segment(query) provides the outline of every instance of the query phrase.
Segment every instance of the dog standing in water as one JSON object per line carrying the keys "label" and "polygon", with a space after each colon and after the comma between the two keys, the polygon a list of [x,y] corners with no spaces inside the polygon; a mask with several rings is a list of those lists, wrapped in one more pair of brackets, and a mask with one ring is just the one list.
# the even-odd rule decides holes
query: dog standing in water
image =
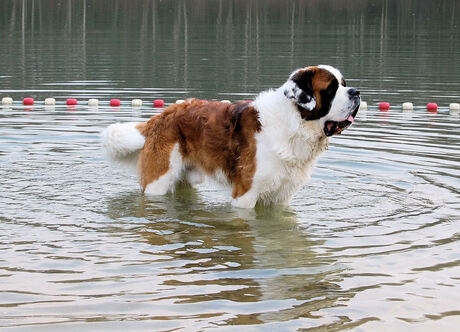
{"label": "dog standing in water", "polygon": [[357,114],[360,103],[360,92],[347,86],[340,71],[331,66],[320,65],[295,70],[280,88],[260,93],[254,101],[238,103],[208,102],[190,99],[181,104],[172,105],[146,122],[115,123],[103,131],[103,145],[113,159],[125,159],[136,156],[142,190],[147,195],[163,195],[173,190],[178,183],[186,182],[192,185],[203,181],[208,176],[232,187],[232,202],[235,207],[253,208],[257,202],[264,204],[288,204],[292,197],[309,178],[318,155],[327,148],[330,137],[341,132],[352,124]]}

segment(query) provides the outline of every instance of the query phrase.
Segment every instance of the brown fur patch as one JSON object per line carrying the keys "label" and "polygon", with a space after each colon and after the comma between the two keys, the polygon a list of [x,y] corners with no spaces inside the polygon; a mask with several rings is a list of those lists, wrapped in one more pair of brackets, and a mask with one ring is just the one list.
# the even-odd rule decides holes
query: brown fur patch
{"label": "brown fur patch", "polygon": [[159,114],[158,116],[153,117],[142,126],[142,123],[136,126],[146,138],[144,146],[139,155],[139,166],[141,178],[141,185],[144,191],[148,184],[156,180],[163,175],[169,170],[169,160],[171,152],[173,149],[175,142],[170,133],[164,128],[162,121],[159,121]]}
{"label": "brown fur patch", "polygon": [[316,100],[316,105],[315,109],[321,109],[323,105],[322,104],[322,97],[321,92],[327,89],[331,83],[335,78],[335,76],[327,70],[316,67],[310,67],[309,69],[313,71],[314,73],[312,80],[312,85]]}
{"label": "brown fur patch", "polygon": [[255,133],[261,129],[257,111],[246,103],[232,104],[217,102],[204,102],[192,99],[180,104],[171,105],[160,114],[151,118],[148,122],[136,126],[147,139],[139,157],[140,161],[141,183],[144,190],[148,184],[154,181],[169,170],[169,160],[171,152],[175,144],[179,142],[179,150],[188,168],[196,167],[211,175],[221,169],[233,187],[233,198],[240,197],[250,189],[256,168],[256,146]]}
{"label": "brown fur patch", "polygon": [[299,71],[296,75],[298,80],[307,72],[311,72],[304,76],[311,80],[311,88],[313,91],[316,101],[316,107],[312,110],[307,110],[299,106],[299,112],[301,113],[301,117],[306,120],[315,120],[320,118],[326,114],[329,110],[330,104],[331,100],[322,100],[326,97],[324,92],[332,83],[336,79],[334,75],[325,69],[319,68],[316,66],[312,66]]}

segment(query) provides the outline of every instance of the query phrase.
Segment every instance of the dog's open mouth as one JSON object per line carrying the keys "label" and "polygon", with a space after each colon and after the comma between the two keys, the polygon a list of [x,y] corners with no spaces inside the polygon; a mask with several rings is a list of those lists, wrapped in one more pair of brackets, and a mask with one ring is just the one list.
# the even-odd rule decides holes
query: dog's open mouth
{"label": "dog's open mouth", "polygon": [[358,102],[353,111],[348,117],[346,120],[340,121],[326,121],[324,125],[324,132],[326,136],[330,136],[334,135],[339,134],[353,123],[358,112],[359,106],[360,106],[360,102]]}

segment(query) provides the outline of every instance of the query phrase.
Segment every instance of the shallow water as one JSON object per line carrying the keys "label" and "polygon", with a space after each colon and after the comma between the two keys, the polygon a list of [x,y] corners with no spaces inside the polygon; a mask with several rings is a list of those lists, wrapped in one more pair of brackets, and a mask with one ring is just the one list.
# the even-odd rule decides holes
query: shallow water
{"label": "shallow water", "polygon": [[[460,325],[459,289],[460,279],[460,152],[459,116],[448,115],[447,104],[460,101],[458,11],[455,1],[440,1],[438,7],[422,1],[386,2],[353,0],[353,12],[337,2],[320,1],[264,2],[198,2],[196,8],[183,1],[139,1],[137,6],[121,1],[46,2],[6,1],[1,2],[0,97],[56,97],[61,104],[50,109],[39,103],[33,107],[0,107],[0,328],[15,331],[219,330],[270,331],[317,330],[402,331],[453,331]],[[134,172],[108,164],[101,149],[99,132],[111,122],[145,120],[157,111],[150,107],[152,99],[163,98],[168,103],[188,96],[237,100],[252,98],[259,90],[279,86],[295,67],[325,62],[341,68],[349,86],[357,86],[371,106],[384,99],[395,105],[411,100],[418,107],[413,113],[403,113],[396,107],[385,113],[374,108],[359,112],[356,123],[341,135],[332,138],[329,149],[321,157],[310,181],[300,190],[289,207],[260,207],[247,211],[231,208],[226,191],[211,185],[182,189],[168,196],[147,200],[140,192]],[[429,113],[422,106],[431,100],[442,106],[437,114]],[[147,103],[142,109],[131,109],[128,100],[140,97]],[[95,97],[103,101],[99,108],[87,108],[82,101]],[[81,104],[74,108],[62,105],[65,97],[77,97]],[[110,98],[120,98],[125,102],[119,109],[105,106]]]}
{"label": "shallow water", "polygon": [[210,185],[195,189],[183,189],[170,196],[147,201],[140,192],[135,176],[123,169],[109,166],[100,148],[98,132],[109,123],[149,117],[149,109],[139,113],[128,108],[93,110],[81,107],[71,110],[61,107],[54,110],[16,108],[2,111],[0,136],[2,192],[0,203],[0,262],[2,327],[43,327],[46,331],[63,328],[108,330],[129,328],[169,330],[181,327],[195,330],[244,324],[246,330],[291,330],[310,327],[343,328],[362,325],[365,329],[444,326],[451,327],[458,323],[458,289],[460,266],[458,246],[460,169],[458,118],[445,114],[363,111],[354,125],[342,135],[333,138],[329,149],[322,157],[311,180],[296,196],[290,208],[257,208],[253,211],[241,211],[230,206],[223,191]]}

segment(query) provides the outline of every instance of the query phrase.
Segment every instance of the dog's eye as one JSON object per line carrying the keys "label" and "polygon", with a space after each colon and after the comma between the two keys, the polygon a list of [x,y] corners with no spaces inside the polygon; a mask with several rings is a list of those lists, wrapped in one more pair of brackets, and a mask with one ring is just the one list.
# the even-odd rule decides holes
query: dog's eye
{"label": "dog's eye", "polygon": [[338,80],[334,79],[335,80],[332,80],[328,86],[325,91],[326,94],[332,97],[333,96],[334,96],[336,92],[339,87],[339,83]]}
{"label": "dog's eye", "polygon": [[336,85],[335,87],[332,83],[331,85],[329,85],[327,89],[326,88],[326,92],[329,94],[331,94],[335,93],[336,87]]}

